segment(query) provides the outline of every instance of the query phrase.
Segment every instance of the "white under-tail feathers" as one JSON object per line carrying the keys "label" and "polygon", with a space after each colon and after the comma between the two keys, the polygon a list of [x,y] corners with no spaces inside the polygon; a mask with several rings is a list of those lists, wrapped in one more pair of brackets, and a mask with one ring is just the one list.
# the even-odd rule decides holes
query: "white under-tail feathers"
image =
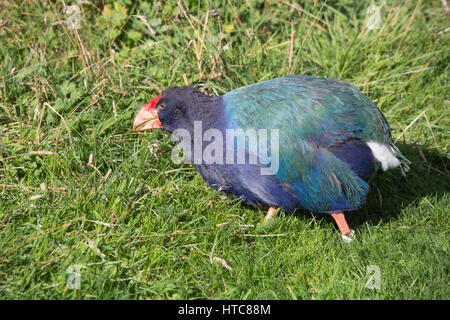
{"label": "white under-tail feathers", "polygon": [[404,157],[398,149],[393,143],[389,145],[382,144],[374,141],[369,141],[371,142],[367,142],[368,147],[371,149],[372,153],[376,160],[380,162],[383,170],[385,171],[391,168],[400,166],[403,174],[409,170],[410,161]]}

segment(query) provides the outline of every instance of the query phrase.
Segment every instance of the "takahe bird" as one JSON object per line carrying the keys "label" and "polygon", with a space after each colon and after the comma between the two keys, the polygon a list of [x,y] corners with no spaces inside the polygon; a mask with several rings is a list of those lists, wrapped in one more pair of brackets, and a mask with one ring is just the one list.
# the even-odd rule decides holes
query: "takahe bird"
{"label": "takahe bird", "polygon": [[[343,212],[355,210],[365,203],[369,187],[368,181],[375,172],[377,164],[381,164],[383,170],[400,166],[403,172],[407,170],[409,162],[393,143],[388,123],[378,108],[358,90],[347,83],[311,76],[286,76],[238,88],[218,97],[209,96],[189,86],[168,88],[141,109],[134,120],[133,128],[137,130],[162,129],[171,133],[181,129],[188,134],[187,143],[176,137],[193,165],[209,185],[223,193],[239,197],[247,204],[269,208],[265,221],[274,217],[277,207],[289,213],[300,207],[313,212],[331,214],[335,220],[345,241],[350,241],[354,233],[347,225]],[[205,156],[208,142],[224,145],[225,137],[234,128],[233,143],[215,149],[212,161],[196,159],[195,151],[200,150],[200,156]],[[243,142],[238,137],[244,133],[260,132],[265,134],[256,148],[250,146],[249,135]],[[230,149],[235,153],[244,150],[245,161],[236,163],[234,153],[228,158]],[[256,156],[256,163],[246,160]]]}

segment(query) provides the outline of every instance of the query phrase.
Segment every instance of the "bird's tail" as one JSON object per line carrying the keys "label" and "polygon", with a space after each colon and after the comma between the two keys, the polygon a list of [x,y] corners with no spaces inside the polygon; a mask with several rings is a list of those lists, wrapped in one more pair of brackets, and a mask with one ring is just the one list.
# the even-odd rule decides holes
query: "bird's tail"
{"label": "bird's tail", "polygon": [[394,143],[392,143],[391,142],[390,147],[395,156],[400,162],[400,168],[403,176],[407,175],[406,174],[406,172],[408,172],[410,168],[409,166],[411,163],[400,151]]}
{"label": "bird's tail", "polygon": [[403,175],[405,175],[405,172],[409,171],[409,164],[411,163],[400,151],[391,140],[385,144],[373,141],[367,142],[367,144],[371,150],[374,157],[381,165],[384,172],[390,168],[400,167]]}

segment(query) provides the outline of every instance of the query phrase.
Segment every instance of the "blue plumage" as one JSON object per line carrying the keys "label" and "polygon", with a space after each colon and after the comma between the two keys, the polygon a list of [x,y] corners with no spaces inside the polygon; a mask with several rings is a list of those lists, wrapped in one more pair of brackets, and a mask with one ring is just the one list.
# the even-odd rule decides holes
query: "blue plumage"
{"label": "blue plumage", "polygon": [[[407,167],[408,161],[393,144],[388,123],[376,106],[356,89],[347,83],[307,76],[290,76],[266,81],[236,89],[220,97],[210,97],[190,87],[170,88],[164,91],[156,108],[163,129],[171,132],[180,128],[186,129],[193,135],[195,121],[203,121],[203,134],[207,129],[216,128],[225,138],[228,129],[257,130],[266,129],[268,133],[266,148],[252,149],[246,141],[232,144],[233,153],[244,148],[246,160],[255,155],[259,162],[252,164],[194,163],[195,167],[209,185],[224,193],[240,197],[247,203],[257,206],[283,207],[288,213],[297,208],[302,208],[315,212],[331,213],[355,210],[364,203],[369,189],[368,181],[375,171],[375,161],[387,159],[382,168],[398,165]],[[277,168],[269,175],[261,175],[261,169],[271,168],[273,163],[266,162],[272,155],[265,152],[272,150],[271,137],[277,129],[279,141],[278,149],[279,161]],[[224,158],[227,151],[225,144],[222,151]],[[208,143],[203,140],[203,148]]]}
{"label": "blue plumage", "polygon": [[351,170],[362,179],[367,182],[374,173],[375,166],[373,154],[367,144],[357,139],[350,139],[346,141],[332,146],[328,150],[332,153],[339,159],[349,165]]}
{"label": "blue plumage", "polygon": [[[280,129],[280,163],[279,170],[275,175],[281,185],[287,185],[290,191],[286,199],[291,205],[291,195],[295,194],[298,206],[316,212],[334,212],[358,209],[364,202],[369,189],[367,182],[374,172],[374,157],[366,142],[375,141],[383,145],[393,145],[388,124],[383,116],[373,103],[353,87],[346,83],[308,76],[288,76],[259,83],[233,90],[223,96],[226,121],[227,127],[247,129],[251,128]],[[283,196],[276,200],[285,208]],[[258,179],[253,179],[253,184],[259,184]]]}

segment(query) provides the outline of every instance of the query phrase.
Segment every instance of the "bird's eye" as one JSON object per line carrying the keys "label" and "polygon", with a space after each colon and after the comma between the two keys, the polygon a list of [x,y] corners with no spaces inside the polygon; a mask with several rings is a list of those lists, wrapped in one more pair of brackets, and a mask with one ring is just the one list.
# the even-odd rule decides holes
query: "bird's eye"
{"label": "bird's eye", "polygon": [[180,113],[180,109],[178,108],[177,108],[173,111],[176,113]]}
{"label": "bird's eye", "polygon": [[160,104],[158,107],[158,109],[162,110],[167,106],[164,104]]}

